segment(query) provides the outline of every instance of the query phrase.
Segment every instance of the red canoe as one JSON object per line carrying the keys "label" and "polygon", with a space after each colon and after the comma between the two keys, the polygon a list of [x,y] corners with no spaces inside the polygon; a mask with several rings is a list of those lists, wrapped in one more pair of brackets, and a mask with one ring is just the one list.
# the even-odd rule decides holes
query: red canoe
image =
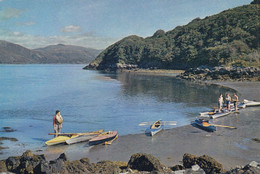
{"label": "red canoe", "polygon": [[117,136],[117,131],[108,131],[110,132],[105,132],[89,140],[89,144],[92,145],[94,145],[106,142],[107,141],[109,141],[113,139]]}

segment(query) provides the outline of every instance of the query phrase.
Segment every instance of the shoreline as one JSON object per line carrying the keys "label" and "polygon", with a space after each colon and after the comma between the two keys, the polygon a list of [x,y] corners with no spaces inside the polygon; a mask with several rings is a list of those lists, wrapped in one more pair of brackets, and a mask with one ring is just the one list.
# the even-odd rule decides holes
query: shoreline
{"label": "shoreline", "polygon": [[[121,136],[109,146],[100,145],[91,147],[89,147],[84,143],[77,144],[69,146],[67,145],[60,145],[52,147],[48,147],[43,151],[37,151],[34,153],[46,155],[47,159],[50,160],[56,159],[60,154],[65,152],[68,157],[71,161],[83,158],[89,158],[91,162],[97,162],[102,160],[121,161],[127,162],[132,154],[137,153],[147,153],[157,157],[165,166],[173,166],[179,164],[184,154],[188,153],[200,156],[201,155],[210,155],[223,165],[226,170],[236,167],[238,165],[245,165],[254,160],[258,162],[260,155],[254,152],[260,151],[259,143],[252,141],[251,138],[260,138],[259,136],[255,135],[251,137],[252,133],[250,129],[251,125],[245,125],[244,121],[248,122],[245,118],[252,115],[256,118],[260,108],[258,108],[240,110],[240,114],[232,114],[232,116],[225,117],[215,120],[214,123],[219,124],[225,124],[230,126],[239,127],[239,129],[233,130],[222,128],[218,129],[216,133],[209,133],[196,128],[190,125],[183,126],[166,130],[153,137],[146,136],[145,134],[137,134]],[[260,82],[236,82],[198,81],[204,83],[215,84],[229,87],[234,89],[241,94],[241,98],[260,101],[260,92],[259,90]],[[156,75],[166,75],[175,76],[176,73],[173,74],[164,72],[153,73]],[[138,72],[134,71],[133,73],[146,73],[151,76],[153,69],[148,72]]]}
{"label": "shoreline", "polygon": [[[73,151],[73,148],[68,147],[67,152],[70,160],[76,160],[85,157],[89,158],[91,162],[97,162],[102,160],[121,161],[127,162],[131,155],[135,153],[147,153],[153,155],[159,159],[164,165],[169,166],[180,164],[180,161],[185,152],[197,155],[210,155],[223,165],[226,171],[239,165],[245,165],[251,161],[259,159],[260,154],[255,154],[256,150],[250,150],[255,148],[260,149],[256,146],[260,144],[251,140],[251,139],[260,137],[239,137],[240,133],[243,136],[245,128],[249,132],[250,126],[242,124],[244,123],[237,120],[240,117],[244,117],[251,114],[256,111],[250,111],[250,109],[245,109],[243,113],[243,109],[240,114],[231,114],[234,116],[224,117],[213,121],[217,124],[224,124],[228,123],[229,126],[240,127],[245,127],[234,131],[223,128],[219,128],[216,133],[209,133],[196,128],[190,125],[183,126],[166,130],[165,130],[154,137],[149,137],[144,134],[137,134],[121,136],[110,146],[99,145],[94,147],[89,148],[84,145],[78,145],[74,148],[85,148],[84,154]],[[215,84],[235,89],[241,96],[241,98],[260,101],[260,94],[256,95],[250,88],[255,88],[260,85],[260,82],[227,82],[219,81],[197,81],[201,83]],[[140,70],[142,71],[126,71],[132,73],[155,75],[166,75],[175,76],[176,72],[172,74],[164,72],[166,71],[153,73],[153,70],[146,71]],[[45,154],[51,158],[55,159],[58,155]],[[200,142],[204,142],[202,146],[197,146]],[[215,143],[215,141],[220,142],[222,143]],[[248,141],[245,144],[244,141]]]}

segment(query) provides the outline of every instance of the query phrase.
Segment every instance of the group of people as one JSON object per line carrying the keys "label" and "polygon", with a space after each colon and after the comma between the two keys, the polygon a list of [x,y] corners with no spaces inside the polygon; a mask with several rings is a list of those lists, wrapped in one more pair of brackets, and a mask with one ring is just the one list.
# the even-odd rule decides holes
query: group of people
{"label": "group of people", "polygon": [[[234,104],[235,113],[236,111],[237,113],[237,105],[239,100],[238,96],[234,93],[232,99],[229,93],[227,93],[226,96],[225,101],[226,99],[226,104],[228,112],[229,111],[231,111],[231,105],[230,107],[232,100]],[[221,111],[223,107],[224,102],[223,95],[221,94],[218,100],[218,112],[222,112]]]}

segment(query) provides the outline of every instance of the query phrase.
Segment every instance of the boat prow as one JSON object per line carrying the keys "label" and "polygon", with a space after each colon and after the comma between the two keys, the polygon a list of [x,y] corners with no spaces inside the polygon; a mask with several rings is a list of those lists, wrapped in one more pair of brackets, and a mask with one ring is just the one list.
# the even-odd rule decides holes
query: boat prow
{"label": "boat prow", "polygon": [[47,142],[44,143],[48,146],[60,144],[67,142],[65,141],[70,139],[70,138],[78,136],[79,135],[73,135],[72,137],[64,136],[59,136],[47,141]]}

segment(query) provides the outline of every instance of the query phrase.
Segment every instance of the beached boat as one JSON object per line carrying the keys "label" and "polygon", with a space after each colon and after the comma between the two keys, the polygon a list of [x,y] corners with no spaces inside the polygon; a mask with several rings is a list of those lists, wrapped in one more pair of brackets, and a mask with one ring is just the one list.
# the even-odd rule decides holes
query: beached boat
{"label": "beached boat", "polygon": [[108,131],[110,132],[106,132],[102,133],[95,137],[90,139],[89,142],[90,145],[95,145],[103,143],[107,141],[109,141],[113,139],[117,136],[118,132],[116,131]]}
{"label": "beached boat", "polygon": [[99,135],[100,134],[96,134],[92,135],[79,135],[72,138],[68,139],[65,140],[66,144],[70,145],[71,144],[80,143],[81,142],[88,141],[93,138]]}
{"label": "beached boat", "polygon": [[[49,133],[49,135],[58,135],[58,136],[44,143],[48,146],[64,143],[71,144],[79,142],[86,141],[96,136],[104,131],[104,129],[102,129],[100,130],[91,132],[77,133]],[[93,136],[91,137],[86,137],[88,136]]]}
{"label": "beached boat", "polygon": [[252,101],[251,101],[244,99],[244,101],[238,105],[238,108],[252,107],[256,106],[260,106],[260,102]]}
{"label": "beached boat", "polygon": [[211,117],[209,118],[216,119],[217,118],[226,116],[232,113],[232,112],[225,111],[223,112],[218,113],[218,112],[214,114],[208,116]]}
{"label": "beached boat", "polygon": [[67,142],[65,141],[71,138],[77,137],[79,135],[72,135],[71,137],[67,136],[59,136],[52,139],[44,143],[47,145],[47,146],[61,144]]}
{"label": "beached boat", "polygon": [[151,135],[152,136],[161,131],[164,127],[164,125],[163,125],[161,120],[157,120],[159,121],[154,122],[150,127],[146,129],[145,133]]}
{"label": "beached boat", "polygon": [[210,124],[211,123],[207,120],[196,118],[195,122],[193,123],[196,125],[200,128],[207,131],[212,132],[216,131],[216,127]]}

